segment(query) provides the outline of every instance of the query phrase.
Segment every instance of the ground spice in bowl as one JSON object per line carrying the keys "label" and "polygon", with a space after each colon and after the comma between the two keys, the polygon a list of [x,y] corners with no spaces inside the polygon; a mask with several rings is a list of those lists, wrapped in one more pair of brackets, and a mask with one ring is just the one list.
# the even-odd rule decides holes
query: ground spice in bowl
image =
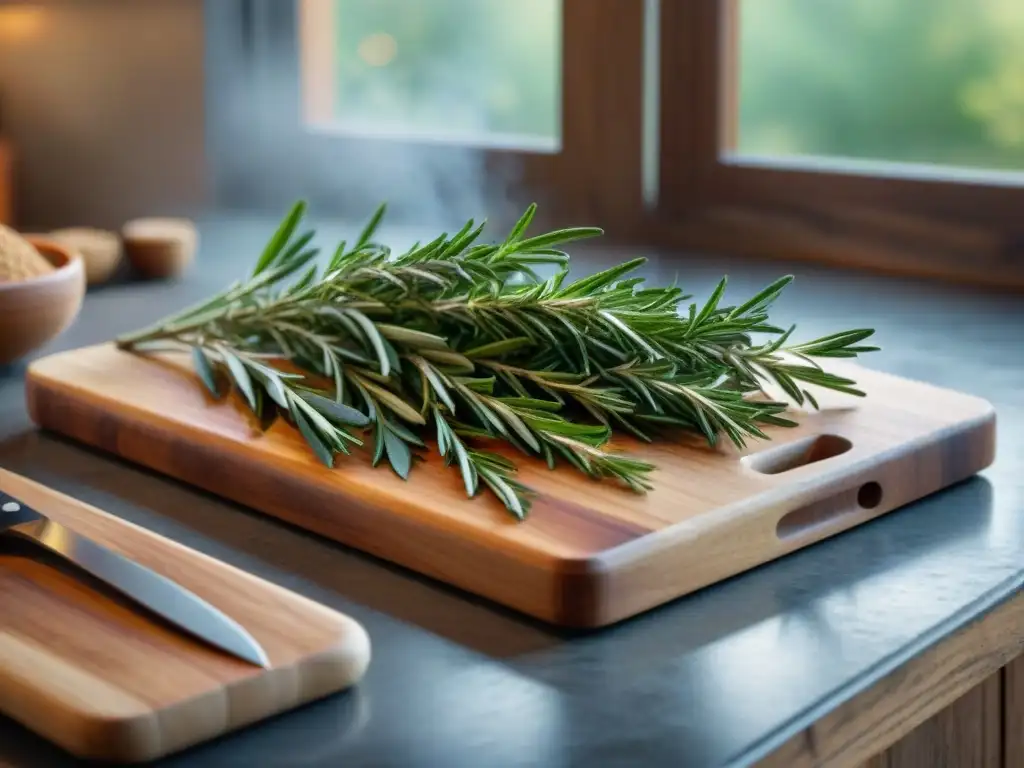
{"label": "ground spice in bowl", "polygon": [[55,268],[33,245],[12,229],[0,224],[0,283],[26,280],[53,272]]}

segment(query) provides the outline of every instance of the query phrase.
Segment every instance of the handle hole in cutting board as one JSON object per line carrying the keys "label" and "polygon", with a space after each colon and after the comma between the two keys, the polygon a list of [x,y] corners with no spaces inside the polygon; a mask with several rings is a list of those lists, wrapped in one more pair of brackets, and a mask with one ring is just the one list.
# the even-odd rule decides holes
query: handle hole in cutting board
{"label": "handle hole in cutting board", "polygon": [[866,509],[872,509],[876,507],[881,503],[882,497],[882,489],[880,484],[876,482],[870,482],[861,486],[858,491],[857,500],[859,506]]}
{"label": "handle hole in cutting board", "polygon": [[879,506],[883,497],[883,487],[877,482],[871,481],[860,486],[846,490],[833,496],[807,505],[791,511],[783,516],[778,522],[776,530],[778,538],[784,540],[804,533],[811,529],[832,525],[839,520]]}
{"label": "handle hole in cutting board", "polygon": [[755,471],[765,474],[778,474],[844,454],[852,448],[852,442],[846,438],[832,434],[824,434],[805,438],[747,455],[741,459],[742,463]]}

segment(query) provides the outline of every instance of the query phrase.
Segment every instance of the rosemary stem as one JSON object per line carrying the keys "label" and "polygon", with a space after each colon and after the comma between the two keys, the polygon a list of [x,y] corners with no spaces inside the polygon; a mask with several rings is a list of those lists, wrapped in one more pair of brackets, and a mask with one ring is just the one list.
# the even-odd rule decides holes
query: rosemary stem
{"label": "rosemary stem", "polygon": [[[789,334],[769,323],[768,309],[792,278],[782,277],[739,306],[723,306],[724,278],[701,308],[677,287],[650,287],[631,273],[645,262],[636,258],[571,282],[564,244],[602,233],[598,228],[572,228],[525,237],[536,207],[532,205],[500,244],[476,244],[482,228],[469,221],[461,230],[398,254],[372,239],[385,209],[379,209],[353,245],[339,244],[323,270],[311,263],[320,250],[310,246],[314,233],[297,230],[306,206],[298,202],[281,222],[248,277],[208,299],[116,340],[118,348],[131,350],[147,342],[169,342],[190,352],[200,383],[218,398],[234,389],[265,431],[282,416],[327,467],[361,441],[351,430],[364,429],[372,436],[373,466],[385,460],[405,480],[433,432],[443,462],[460,473],[468,496],[486,488],[519,520],[528,515],[532,493],[515,479],[517,465],[501,452],[487,450],[478,441],[505,441],[553,466],[565,463],[596,479],[612,478],[640,494],[650,488],[651,464],[608,450],[609,440],[622,429],[647,442],[681,428],[701,433],[712,446],[723,435],[741,448],[748,438],[767,438],[763,426],[796,426],[785,415],[789,404],[756,397],[765,381],[774,380],[796,404],[816,402],[805,384],[863,397],[851,380],[827,372],[811,358],[851,357],[876,349],[862,344],[874,331],[859,328],[786,347]],[[778,337],[758,347],[750,339],[755,332]],[[558,272],[542,280],[533,269],[547,265]]]}
{"label": "rosemary stem", "polygon": [[169,339],[178,339],[190,333],[200,329],[209,323],[211,318],[207,317],[198,322],[183,324],[166,324],[154,326],[135,332],[118,336],[115,342],[118,348],[127,350],[140,344],[148,342]]}

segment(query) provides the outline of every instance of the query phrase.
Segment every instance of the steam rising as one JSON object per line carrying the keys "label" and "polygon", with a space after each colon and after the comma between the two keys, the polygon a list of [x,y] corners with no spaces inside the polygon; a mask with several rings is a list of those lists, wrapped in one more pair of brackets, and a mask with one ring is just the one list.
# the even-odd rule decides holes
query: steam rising
{"label": "steam rising", "polygon": [[[544,203],[522,187],[521,161],[513,152],[487,158],[487,147],[460,145],[456,139],[390,136],[381,125],[369,124],[357,134],[335,126],[306,121],[306,108],[296,91],[294,62],[269,62],[261,69],[256,88],[224,87],[217,90],[218,110],[230,128],[215,151],[221,154],[218,163],[244,172],[237,183],[247,204],[280,212],[297,198],[309,199],[311,211],[319,215],[349,221],[364,221],[381,201],[388,204],[388,223],[439,231],[454,231],[471,218],[479,222],[486,218],[490,234],[514,221],[531,202]],[[435,78],[431,97],[458,103],[462,123],[467,109],[477,108],[457,82],[446,88]],[[233,136],[254,137],[255,143],[232,141]],[[264,116],[253,126],[252,114]],[[482,110],[478,123],[483,126]]]}

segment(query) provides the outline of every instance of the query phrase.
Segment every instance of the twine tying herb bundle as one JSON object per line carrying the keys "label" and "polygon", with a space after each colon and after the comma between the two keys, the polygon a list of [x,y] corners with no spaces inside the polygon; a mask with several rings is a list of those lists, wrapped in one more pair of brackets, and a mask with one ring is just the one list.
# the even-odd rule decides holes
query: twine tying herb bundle
{"label": "twine tying herb bundle", "polygon": [[[561,460],[593,478],[612,478],[639,493],[649,490],[652,465],[606,449],[614,430],[646,441],[680,428],[698,432],[713,446],[722,434],[742,448],[747,438],[766,438],[763,425],[796,426],[784,416],[788,403],[749,396],[762,393],[764,382],[775,381],[794,403],[817,405],[805,384],[860,396],[854,381],[826,372],[813,358],[849,358],[878,348],[860,344],[874,333],[869,329],[845,331],[800,344],[788,343],[793,330],[772,326],[767,311],[792,278],[784,276],[738,306],[721,306],[726,280],[721,281],[704,304],[679,308],[690,299],[679,287],[648,287],[633,274],[645,259],[633,260],[570,282],[565,244],[601,235],[598,228],[572,228],[526,237],[536,207],[531,206],[502,242],[478,243],[484,226],[470,221],[459,231],[395,254],[374,239],[386,209],[381,205],[353,244],[339,243],[325,269],[319,271],[313,231],[300,231],[306,203],[299,201],[283,219],[246,280],[155,325],[117,339],[121,348],[141,351],[156,342],[189,349],[199,378],[217,398],[236,388],[264,431],[280,416],[297,430],[323,463],[333,467],[337,456],[371,442],[374,467],[384,459],[404,479],[430,438],[447,465],[457,467],[470,497],[485,485],[520,520],[528,513],[531,494],[515,477],[515,463],[487,448],[487,441],[505,441],[527,455],[541,456],[552,469]],[[538,276],[539,267],[555,267],[553,277]],[[765,334],[768,340],[755,345],[751,334]]]}

